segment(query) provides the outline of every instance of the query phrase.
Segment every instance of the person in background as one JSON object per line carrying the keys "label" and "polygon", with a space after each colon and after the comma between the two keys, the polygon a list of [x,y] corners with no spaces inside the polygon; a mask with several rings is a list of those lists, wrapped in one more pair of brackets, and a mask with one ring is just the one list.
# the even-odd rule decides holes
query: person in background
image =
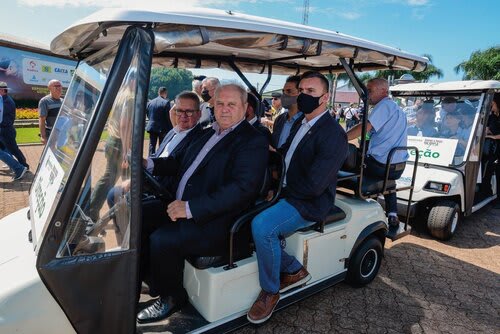
{"label": "person in background", "polygon": [[202,96],[202,81],[207,77],[203,75],[198,75],[200,76],[195,76],[193,77],[192,86],[192,91],[196,93],[201,101],[203,101]]}
{"label": "person in background", "polygon": [[157,144],[160,144],[167,133],[169,131],[173,128],[172,124],[170,120],[169,113],[171,108],[169,99],[167,98],[168,94],[166,87],[160,87],[158,90],[158,96],[147,104],[147,111],[148,121],[146,129],[150,136],[149,153],[150,157],[155,154]]}
{"label": "person in background", "polygon": [[28,169],[29,169],[29,166],[24,155],[19,148],[16,141],[16,130],[14,126],[14,121],[16,117],[16,106],[12,98],[8,94],[8,85],[4,82],[0,82],[0,95],[2,98],[3,119],[0,123],[0,140],[6,149],[11,155],[15,157],[20,164]]}
{"label": "person in background", "polygon": [[289,76],[286,80],[285,84],[283,88],[283,93],[280,98],[283,106],[286,110],[275,119],[273,127],[272,140],[272,147],[279,148],[285,144],[291,133],[295,133],[302,121],[303,117],[303,113],[298,109],[297,98],[299,94],[299,88],[300,76]]}
{"label": "person in background", "polygon": [[53,79],[55,80],[50,80],[48,84],[49,94],[41,99],[39,102],[38,111],[39,109],[39,122],[40,136],[41,142],[45,145],[49,137],[62,104],[62,85],[60,81]]}
{"label": "person in background", "polygon": [[408,127],[407,134],[412,136],[427,137],[434,137],[438,135],[436,128],[431,125],[432,123],[428,120],[431,119],[433,121],[435,113],[432,105],[426,104],[421,104],[418,108],[416,112],[416,118],[415,123],[412,127]]}
{"label": "person in background", "polygon": [[259,107],[260,102],[254,94],[248,92],[248,96],[247,100],[248,104],[245,116],[246,120],[267,138],[270,145],[272,136],[270,130],[260,122],[260,120],[257,114]]}
{"label": "person in background", "polygon": [[354,103],[351,103],[349,107],[349,108],[346,109],[344,114],[346,122],[346,131],[348,131],[358,123],[360,118],[359,119],[359,114],[358,109]]}
{"label": "person in background", "polygon": [[204,102],[200,106],[201,113],[200,124],[204,127],[208,127],[215,121],[214,112],[214,94],[216,89],[220,86],[220,82],[217,78],[213,77],[208,77],[203,80],[202,85],[202,89],[201,96]]}

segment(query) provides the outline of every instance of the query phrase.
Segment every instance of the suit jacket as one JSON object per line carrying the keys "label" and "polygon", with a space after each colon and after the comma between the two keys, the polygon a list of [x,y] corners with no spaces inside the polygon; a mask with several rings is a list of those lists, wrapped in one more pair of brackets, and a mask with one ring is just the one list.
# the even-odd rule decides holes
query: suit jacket
{"label": "suit jacket", "polygon": [[[272,146],[276,148],[279,142],[279,139],[281,135],[284,125],[288,117],[288,112],[285,112],[278,116],[275,121],[273,126],[272,139]],[[293,124],[290,133],[290,135],[296,132],[301,125],[302,120],[304,117],[304,115],[301,115]]]}
{"label": "suit jacket", "polygon": [[268,141],[269,144],[273,143],[272,142],[272,135],[270,130],[264,125],[260,122],[260,119],[257,119],[256,122],[253,123],[253,127],[256,129],[265,136]]}
{"label": "suit jacket", "polygon": [[151,132],[155,132],[160,133],[169,131],[173,128],[170,119],[169,115],[170,107],[170,101],[159,96],[147,103],[147,108],[148,122],[146,127],[146,131]]}
{"label": "suit jacket", "polygon": [[[219,141],[205,157],[189,179],[186,184],[182,199],[189,202],[189,206],[195,223],[204,229],[207,237],[212,237],[216,240],[226,240],[228,236],[228,230],[236,217],[253,204],[257,197],[264,178],[268,156],[268,144],[265,138],[247,122],[243,121],[238,126]],[[166,158],[155,158],[153,175],[175,175],[175,181],[168,187],[174,194],[183,175],[193,162],[203,147],[215,132],[212,127],[203,130],[199,138],[194,142],[183,152],[178,152]]]}
{"label": "suit jacket", "polygon": [[14,122],[16,115],[16,107],[15,103],[11,97],[7,95],[3,96],[3,119],[1,123],[0,122],[0,127],[5,128],[14,128]]}
{"label": "suit jacket", "polygon": [[[292,157],[287,170],[287,184],[283,191],[282,195],[291,205],[295,207],[305,220],[319,222],[325,219],[328,212],[334,204],[337,180],[337,174],[347,156],[348,145],[346,133],[343,129],[327,112],[319,119],[300,141]],[[293,139],[293,133],[279,151],[285,156]]]}
{"label": "suit jacket", "polygon": [[[202,132],[202,126],[198,123],[183,139],[170,153],[170,155],[179,154],[179,152],[183,152],[199,137]],[[168,143],[172,139],[172,135],[173,129],[167,134],[153,157],[158,159],[165,148]],[[172,176],[158,176],[158,181],[166,187],[170,184],[172,180]]]}

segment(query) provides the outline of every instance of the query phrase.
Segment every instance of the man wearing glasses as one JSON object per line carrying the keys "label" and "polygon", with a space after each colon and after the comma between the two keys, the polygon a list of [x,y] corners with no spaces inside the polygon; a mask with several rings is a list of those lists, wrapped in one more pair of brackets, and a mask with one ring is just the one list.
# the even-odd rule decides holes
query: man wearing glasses
{"label": "man wearing glasses", "polygon": [[41,99],[39,102],[39,120],[40,138],[42,143],[46,144],[59,112],[62,102],[61,96],[62,94],[62,83],[58,80],[50,80],[48,84],[49,94]]}

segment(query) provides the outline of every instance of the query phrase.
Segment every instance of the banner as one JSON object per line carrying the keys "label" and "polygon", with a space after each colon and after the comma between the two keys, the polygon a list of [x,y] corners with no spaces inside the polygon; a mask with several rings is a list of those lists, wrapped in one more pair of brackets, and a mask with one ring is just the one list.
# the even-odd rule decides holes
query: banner
{"label": "banner", "polygon": [[[431,137],[408,136],[407,141],[408,146],[416,146],[419,150],[419,162],[445,166],[452,164],[456,148],[458,143],[458,139],[435,138]],[[410,156],[408,160],[411,161],[415,161],[416,152],[413,150],[408,150]]]}
{"label": "banner", "polygon": [[9,95],[16,101],[31,100],[37,101],[48,94],[48,90],[47,85],[50,80],[55,79],[60,80],[64,88],[68,87],[77,63],[71,60],[36,53],[3,46],[0,46],[0,81],[6,82],[9,88]]}

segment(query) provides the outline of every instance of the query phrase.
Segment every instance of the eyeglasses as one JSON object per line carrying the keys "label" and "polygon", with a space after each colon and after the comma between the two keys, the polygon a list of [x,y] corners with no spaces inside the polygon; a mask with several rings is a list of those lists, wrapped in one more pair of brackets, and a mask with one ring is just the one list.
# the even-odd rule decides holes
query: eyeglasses
{"label": "eyeglasses", "polygon": [[194,116],[192,115],[197,111],[195,110],[188,110],[176,109],[175,113],[176,113],[177,116],[182,116],[180,115],[184,114],[188,117]]}
{"label": "eyeglasses", "polygon": [[279,100],[281,98],[273,97],[272,100]]}

